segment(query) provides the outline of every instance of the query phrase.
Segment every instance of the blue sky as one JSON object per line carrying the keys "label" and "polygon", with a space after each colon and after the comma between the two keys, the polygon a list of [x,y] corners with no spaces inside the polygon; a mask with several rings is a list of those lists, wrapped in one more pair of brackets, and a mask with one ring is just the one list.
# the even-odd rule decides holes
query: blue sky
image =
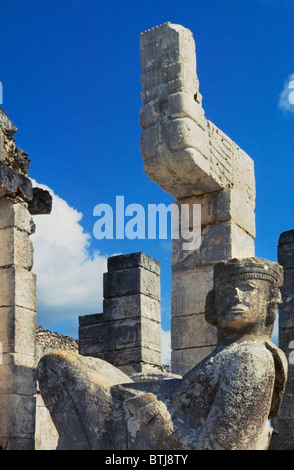
{"label": "blue sky", "polygon": [[170,259],[171,242],[156,240],[96,240],[93,236],[93,208],[101,202],[114,206],[116,196],[124,195],[126,204],[169,203],[174,199],[151,182],[143,170],[139,144],[140,132],[138,115],[141,104],[139,37],[141,32],[168,21],[182,25],[192,30],[196,44],[197,69],[206,117],[217,125],[254,159],[257,186],[256,217],[257,230],[256,255],[275,261],[277,244],[280,233],[294,228],[293,211],[294,105],[287,100],[288,84],[294,72],[294,0],[190,0],[182,2],[170,0],[121,1],[107,0],[0,0],[1,18],[0,80],[3,85],[4,98],[3,107],[17,127],[17,145],[29,153],[31,159],[30,176],[55,191],[57,212],[47,222],[40,217],[35,219],[41,235],[36,240],[35,269],[40,279],[38,298],[38,322],[66,334],[74,334],[76,316],[101,311],[101,272],[105,267],[105,260],[110,254],[143,251],[161,262],[162,278],[162,323],[165,330],[169,330],[169,304],[171,280]]}

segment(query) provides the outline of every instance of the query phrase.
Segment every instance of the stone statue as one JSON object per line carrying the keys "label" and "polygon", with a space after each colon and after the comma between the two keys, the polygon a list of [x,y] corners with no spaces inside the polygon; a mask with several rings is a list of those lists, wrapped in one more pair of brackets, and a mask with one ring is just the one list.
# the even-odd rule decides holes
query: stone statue
{"label": "stone statue", "polygon": [[206,320],[218,328],[218,342],[215,351],[181,378],[136,382],[107,362],[93,358],[81,356],[73,352],[56,351],[43,357],[38,365],[38,379],[42,395],[60,435],[59,449],[78,449],[219,450],[264,450],[268,448],[272,432],[269,419],[277,415],[283,394],[287,375],[287,362],[283,353],[270,341],[277,308],[281,301],[280,290],[283,280],[283,270],[278,264],[259,258],[245,258],[216,263],[214,271],[214,289],[207,295]]}

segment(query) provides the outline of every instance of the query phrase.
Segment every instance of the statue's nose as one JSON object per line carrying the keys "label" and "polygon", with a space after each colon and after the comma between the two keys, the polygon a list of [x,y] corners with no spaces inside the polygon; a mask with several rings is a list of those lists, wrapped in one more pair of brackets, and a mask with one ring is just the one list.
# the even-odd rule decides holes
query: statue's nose
{"label": "statue's nose", "polygon": [[233,295],[234,299],[241,300],[242,300],[243,297],[242,292],[239,288],[235,287],[233,293]]}

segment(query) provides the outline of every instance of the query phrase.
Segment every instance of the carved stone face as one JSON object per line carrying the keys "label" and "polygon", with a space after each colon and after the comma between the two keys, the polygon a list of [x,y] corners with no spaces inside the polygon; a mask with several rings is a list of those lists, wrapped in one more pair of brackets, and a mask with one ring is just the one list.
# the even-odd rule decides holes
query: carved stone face
{"label": "carved stone face", "polygon": [[269,298],[269,282],[263,280],[248,279],[233,281],[229,284],[221,284],[215,287],[215,300],[216,322],[219,328],[229,333],[237,333],[237,334],[249,332],[256,328],[259,325],[263,325],[266,319],[267,313],[267,306]]}

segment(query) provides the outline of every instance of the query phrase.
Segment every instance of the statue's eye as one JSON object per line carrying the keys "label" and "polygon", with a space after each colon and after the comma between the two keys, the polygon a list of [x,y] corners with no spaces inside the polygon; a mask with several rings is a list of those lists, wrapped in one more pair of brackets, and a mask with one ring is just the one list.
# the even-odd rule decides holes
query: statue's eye
{"label": "statue's eye", "polygon": [[248,283],[247,285],[248,289],[252,290],[255,289],[256,289],[256,288],[255,284],[251,283]]}

